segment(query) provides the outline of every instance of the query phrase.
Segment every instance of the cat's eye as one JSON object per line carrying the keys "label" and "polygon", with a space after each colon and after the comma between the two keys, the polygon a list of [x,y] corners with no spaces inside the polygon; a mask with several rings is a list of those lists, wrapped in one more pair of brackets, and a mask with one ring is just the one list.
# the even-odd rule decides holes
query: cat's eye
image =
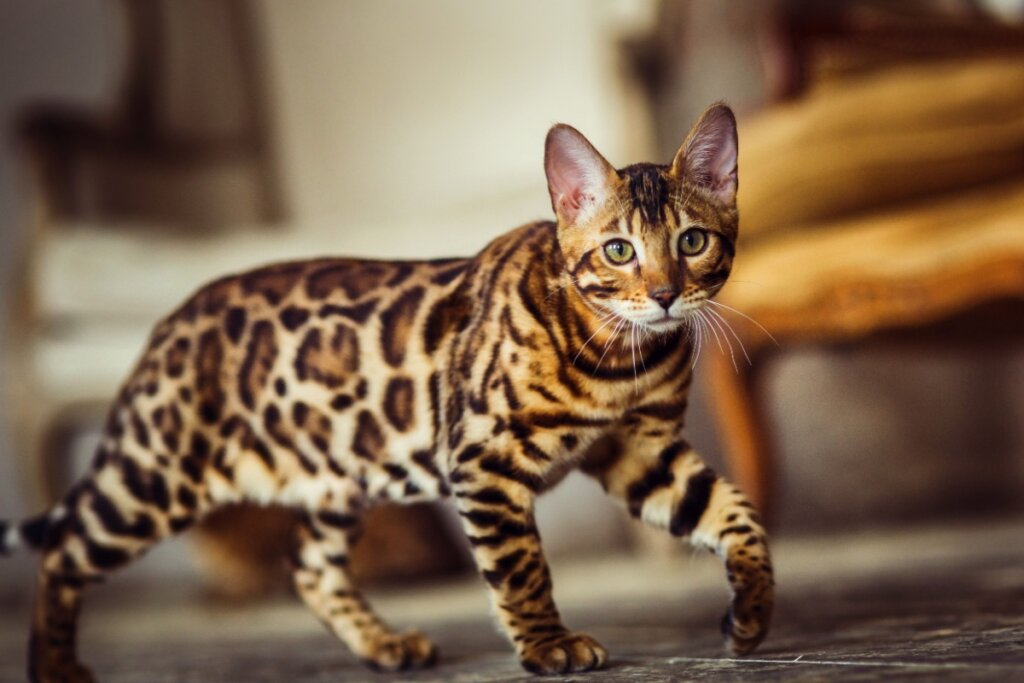
{"label": "cat's eye", "polygon": [[609,260],[613,263],[619,265],[625,264],[633,260],[635,256],[635,250],[631,243],[625,240],[617,239],[609,242],[604,245],[604,251]]}
{"label": "cat's eye", "polygon": [[683,233],[679,239],[679,250],[685,256],[695,256],[703,252],[709,242],[707,233],[705,230],[697,228],[690,228]]}

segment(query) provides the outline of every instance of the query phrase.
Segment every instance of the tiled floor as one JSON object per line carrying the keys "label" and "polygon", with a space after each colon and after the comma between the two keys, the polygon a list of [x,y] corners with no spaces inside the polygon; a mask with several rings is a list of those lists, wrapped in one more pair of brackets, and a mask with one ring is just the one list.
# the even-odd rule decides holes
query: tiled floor
{"label": "tiled floor", "polygon": [[[592,633],[613,652],[606,671],[560,679],[584,681],[733,681],[737,680],[854,681],[897,678],[952,681],[1024,681],[1024,522],[1003,523],[782,541],[775,548],[780,597],[774,633],[754,656],[736,660],[722,654],[716,625],[724,605],[724,579],[712,558],[686,556],[672,561],[617,557],[557,564],[554,569],[557,596],[569,625]],[[112,580],[86,608],[83,654],[102,680],[111,683],[389,681],[534,681],[519,668],[505,642],[492,628],[482,587],[474,578],[438,586],[375,592],[374,602],[394,624],[418,626],[435,638],[443,652],[438,668],[418,674],[376,675],[361,668],[300,606],[290,601],[249,608],[218,608],[186,596],[141,594]],[[0,614],[0,681],[23,681],[22,648],[28,609],[16,606]]]}

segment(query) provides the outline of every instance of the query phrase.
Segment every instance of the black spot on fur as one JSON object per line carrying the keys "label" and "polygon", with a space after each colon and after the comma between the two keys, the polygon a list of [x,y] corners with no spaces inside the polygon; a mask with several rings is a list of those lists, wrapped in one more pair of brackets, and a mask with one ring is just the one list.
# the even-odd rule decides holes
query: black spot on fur
{"label": "black spot on fur", "polygon": [[345,529],[352,528],[358,524],[358,518],[354,516],[330,510],[326,510],[317,513],[317,520],[321,523],[328,526],[336,528]]}
{"label": "black spot on fur", "polygon": [[392,377],[386,387],[383,406],[385,415],[390,423],[400,432],[406,431],[412,426],[414,418],[414,388],[412,380],[406,377]]}
{"label": "black spot on fur", "polygon": [[472,310],[472,302],[461,288],[452,294],[437,301],[431,308],[427,316],[424,326],[424,345],[426,353],[432,354],[436,351],[444,337],[451,333],[464,329],[468,323]]}
{"label": "black spot on fur", "polygon": [[93,493],[90,507],[104,528],[109,534],[117,536],[126,536],[143,539],[150,538],[155,534],[155,525],[152,518],[144,513],[137,513],[131,523],[127,522],[124,516],[111,500],[101,493],[97,491]]}
{"label": "black spot on fur", "polygon": [[322,318],[327,318],[333,316],[340,316],[345,317],[359,324],[364,324],[375,309],[380,299],[374,298],[366,301],[360,304],[348,306],[343,306],[332,304],[325,304],[318,311],[318,315]]}
{"label": "black spot on fur", "polygon": [[674,481],[674,477],[671,471],[663,462],[659,463],[646,472],[642,478],[628,487],[626,499],[629,512],[635,517],[639,517],[644,503],[649,495],[654,491],[663,487],[671,485]]}
{"label": "black spot on fur", "polygon": [[369,411],[362,410],[357,417],[357,427],[352,446],[353,452],[360,457],[371,460],[377,459],[382,453],[385,442],[385,436],[377,421]]}
{"label": "black spot on fur", "polygon": [[89,561],[95,568],[103,570],[110,570],[121,566],[129,561],[130,556],[125,550],[108,546],[101,545],[85,537],[86,554]]}
{"label": "black spot on fur", "polygon": [[176,498],[179,504],[183,507],[190,510],[196,508],[198,501],[197,497],[193,491],[184,485],[178,487]]}
{"label": "black spot on fur", "polygon": [[534,492],[539,492],[544,484],[540,476],[522,469],[509,460],[497,455],[487,455],[479,460],[478,464],[480,469],[506,479],[517,482]]}
{"label": "black spot on fur", "polygon": [[670,531],[673,535],[682,536],[689,535],[698,523],[709,503],[713,487],[718,477],[714,471],[706,467],[692,475],[688,480],[684,497],[673,514],[670,524]]}
{"label": "black spot on fur", "polygon": [[51,524],[48,515],[40,515],[22,523],[20,528],[21,536],[23,540],[29,547],[37,549],[43,547],[47,540]]}
{"label": "black spot on fur", "polygon": [[196,388],[200,398],[200,415],[206,424],[213,424],[220,419],[225,399],[221,374],[223,364],[224,350],[217,329],[210,329],[203,333],[199,340],[195,362],[196,368]]}
{"label": "black spot on fur", "polygon": [[246,321],[246,312],[244,308],[240,307],[232,307],[226,312],[224,326],[229,339],[234,344],[239,343],[244,332]]}
{"label": "black spot on fur", "polygon": [[484,446],[478,443],[476,444],[472,444],[464,448],[456,457],[457,462],[461,463],[465,463],[480,457],[484,452]]}
{"label": "black spot on fur", "polygon": [[408,475],[407,469],[399,465],[391,463],[385,463],[383,466],[385,470],[391,478],[400,481],[405,479]]}
{"label": "black spot on fur", "polygon": [[165,479],[161,473],[156,471],[144,471],[132,459],[124,458],[120,462],[123,482],[132,496],[140,502],[153,504],[163,511],[168,511],[170,504],[170,496]]}
{"label": "black spot on fur", "polygon": [[294,423],[300,426],[304,424],[309,414],[309,408],[303,401],[296,401],[292,407],[292,418]]}
{"label": "black spot on fur", "polygon": [[385,360],[393,367],[397,367],[402,364],[410,340],[416,313],[424,294],[424,287],[413,287],[402,293],[386,310],[381,313],[381,344]]}
{"label": "black spot on fur", "polygon": [[339,394],[333,398],[330,405],[335,411],[342,411],[353,405],[354,401],[353,397],[347,394]]}
{"label": "black spot on fur", "polygon": [[290,331],[295,331],[309,319],[310,315],[309,310],[293,306],[289,306],[281,311],[280,315],[280,319],[283,325]]}
{"label": "black spot on fur", "polygon": [[136,411],[132,411],[131,416],[131,425],[134,436],[137,443],[144,448],[148,448],[150,444],[150,441],[148,429]]}

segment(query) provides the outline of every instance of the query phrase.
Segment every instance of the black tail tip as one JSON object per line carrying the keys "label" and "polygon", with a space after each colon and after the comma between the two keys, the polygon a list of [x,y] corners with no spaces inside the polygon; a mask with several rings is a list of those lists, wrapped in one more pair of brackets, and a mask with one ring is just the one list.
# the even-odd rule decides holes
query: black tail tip
{"label": "black tail tip", "polygon": [[45,513],[25,521],[20,527],[20,540],[31,549],[38,550],[45,545],[51,528],[51,517]]}
{"label": "black tail tip", "polygon": [[35,550],[42,548],[49,534],[51,522],[48,516],[43,514],[20,523],[0,520],[0,556],[9,555],[22,546]]}

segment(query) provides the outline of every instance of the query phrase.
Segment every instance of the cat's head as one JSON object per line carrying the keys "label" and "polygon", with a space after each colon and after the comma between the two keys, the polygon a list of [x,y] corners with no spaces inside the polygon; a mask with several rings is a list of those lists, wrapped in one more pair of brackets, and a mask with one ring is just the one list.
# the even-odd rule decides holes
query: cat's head
{"label": "cat's head", "polygon": [[696,123],[670,165],[638,164],[615,170],[578,130],[560,123],[548,132],[545,153],[545,167],[552,204],[557,217],[559,244],[574,285],[589,304],[602,314],[615,314],[652,331],[669,331],[681,325],[694,309],[698,309],[724,285],[731,268],[738,228],[736,204],[737,176],[737,140],[734,114],[722,103],[709,107]]}

